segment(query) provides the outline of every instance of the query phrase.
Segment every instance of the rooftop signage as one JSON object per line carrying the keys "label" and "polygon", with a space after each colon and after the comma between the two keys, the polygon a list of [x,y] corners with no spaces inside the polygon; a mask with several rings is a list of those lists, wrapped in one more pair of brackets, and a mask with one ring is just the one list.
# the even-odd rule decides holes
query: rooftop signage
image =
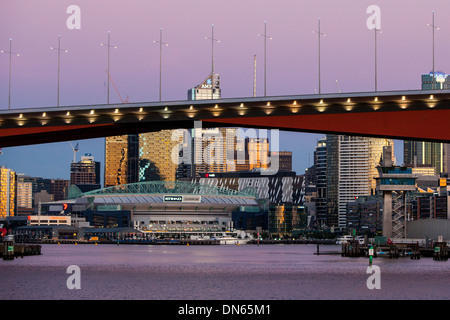
{"label": "rooftop signage", "polygon": [[163,200],[165,202],[172,202],[191,203],[200,203],[201,201],[201,196],[199,195],[164,195]]}

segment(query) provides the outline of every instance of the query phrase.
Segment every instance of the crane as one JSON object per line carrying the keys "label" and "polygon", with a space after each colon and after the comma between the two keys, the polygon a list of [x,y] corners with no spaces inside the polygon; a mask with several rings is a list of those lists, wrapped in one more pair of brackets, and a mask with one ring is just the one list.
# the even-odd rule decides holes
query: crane
{"label": "crane", "polygon": [[72,148],[73,152],[73,163],[77,162],[76,161],[76,152],[80,151],[79,150],[79,146],[78,142],[74,148],[73,144],[69,141],[70,144]]}
{"label": "crane", "polygon": [[107,75],[108,75],[109,79],[111,82],[122,103],[127,103],[129,102],[128,97],[128,95],[125,101],[123,99],[118,90],[109,73],[106,69],[105,71]]}

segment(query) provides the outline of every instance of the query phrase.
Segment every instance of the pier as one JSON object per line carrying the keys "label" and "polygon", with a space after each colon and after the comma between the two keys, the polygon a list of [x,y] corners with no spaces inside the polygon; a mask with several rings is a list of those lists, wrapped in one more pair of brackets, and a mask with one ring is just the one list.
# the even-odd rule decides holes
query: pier
{"label": "pier", "polygon": [[8,235],[4,237],[2,242],[0,246],[0,256],[5,260],[12,260],[15,258],[33,255],[41,255],[41,245],[37,244],[18,244],[14,242],[14,236]]}
{"label": "pier", "polygon": [[[356,240],[352,240],[342,244],[341,255],[343,257],[369,257],[369,250],[373,248],[373,257],[387,257],[391,259],[396,259],[409,256],[413,260],[418,260],[422,257],[432,257],[434,260],[447,261],[449,257],[447,242],[435,242],[427,246],[428,245],[423,246],[418,243],[397,243],[376,245],[368,244],[361,244]],[[318,253],[319,255],[319,248]]]}

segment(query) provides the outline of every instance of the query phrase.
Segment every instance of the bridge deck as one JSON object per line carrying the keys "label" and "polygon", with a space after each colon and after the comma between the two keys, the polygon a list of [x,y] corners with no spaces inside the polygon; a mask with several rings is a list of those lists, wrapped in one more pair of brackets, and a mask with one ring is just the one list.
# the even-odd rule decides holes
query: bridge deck
{"label": "bridge deck", "polygon": [[202,127],[232,126],[277,129],[293,131],[331,133],[404,139],[450,142],[450,128],[447,124],[450,114],[450,90],[414,90],[412,91],[400,91],[287,96],[184,101],[151,102],[116,104],[13,109],[0,111],[0,147],[91,138],[156,131],[164,129],[194,128],[194,121],[202,121]]}

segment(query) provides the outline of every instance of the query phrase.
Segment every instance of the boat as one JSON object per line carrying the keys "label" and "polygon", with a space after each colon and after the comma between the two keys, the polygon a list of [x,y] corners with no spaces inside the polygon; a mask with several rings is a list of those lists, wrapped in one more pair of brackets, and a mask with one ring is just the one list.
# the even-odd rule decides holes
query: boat
{"label": "boat", "polygon": [[344,236],[337,238],[336,244],[343,244],[348,242],[354,239],[359,241],[359,244],[364,244],[364,238],[359,236],[355,237],[354,237],[350,235],[344,235]]}
{"label": "boat", "polygon": [[214,238],[215,240],[219,240],[219,244],[232,245],[236,245],[247,244],[249,240],[241,239],[231,236],[224,236],[220,237]]}

